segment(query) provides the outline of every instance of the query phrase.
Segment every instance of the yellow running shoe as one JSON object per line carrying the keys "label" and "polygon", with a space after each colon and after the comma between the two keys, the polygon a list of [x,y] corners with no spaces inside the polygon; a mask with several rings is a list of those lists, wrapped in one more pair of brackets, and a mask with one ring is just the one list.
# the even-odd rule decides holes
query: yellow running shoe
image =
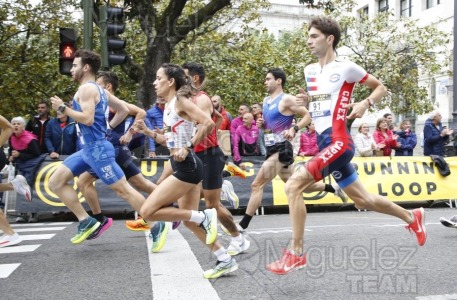
{"label": "yellow running shoe", "polygon": [[146,231],[150,229],[150,227],[147,222],[142,219],[143,218],[138,218],[137,220],[131,221],[126,221],[125,224],[128,229],[134,231]]}
{"label": "yellow running shoe", "polygon": [[227,166],[226,164],[225,170],[231,174],[231,176],[237,176],[243,179],[246,179],[246,175],[244,171],[242,169],[235,165],[231,163],[230,162]]}
{"label": "yellow running shoe", "polygon": [[96,231],[101,224],[95,218],[89,217],[87,221],[80,222],[78,226],[78,232],[71,240],[72,244],[77,244],[81,243],[86,240],[88,236],[89,236],[95,231]]}
{"label": "yellow running shoe", "polygon": [[171,224],[170,222],[156,222],[151,231],[150,236],[152,240],[152,243],[151,252],[154,253],[158,252],[164,247]]}

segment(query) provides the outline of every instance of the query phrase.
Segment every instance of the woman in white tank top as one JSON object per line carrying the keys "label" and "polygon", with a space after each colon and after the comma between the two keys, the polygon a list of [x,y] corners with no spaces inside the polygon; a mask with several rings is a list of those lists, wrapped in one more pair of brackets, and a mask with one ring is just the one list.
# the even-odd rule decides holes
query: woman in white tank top
{"label": "woman in white tank top", "polygon": [[[154,85],[157,96],[163,97],[166,102],[164,113],[164,133],[160,134],[147,128],[143,122],[138,122],[135,126],[139,131],[150,136],[162,144],[166,144],[170,151],[170,162],[173,169],[173,174],[162,181],[147,199],[140,212],[145,220],[162,221],[182,221],[201,241],[205,241],[216,256],[218,261],[215,268],[204,272],[204,278],[216,278],[236,270],[238,266],[234,258],[230,257],[223,246],[217,241],[217,214],[215,208],[198,211],[200,196],[200,188],[198,184],[202,179],[203,171],[202,163],[193,151],[193,145],[197,144],[212,131],[215,125],[210,116],[202,111],[190,100],[191,94],[191,87],[183,69],[179,66],[171,64],[163,64],[157,72]],[[170,206],[173,202],[178,202],[179,208]],[[195,122],[199,124],[198,129],[194,135]],[[162,226],[167,230],[169,225]],[[155,242],[153,237],[153,248]]]}

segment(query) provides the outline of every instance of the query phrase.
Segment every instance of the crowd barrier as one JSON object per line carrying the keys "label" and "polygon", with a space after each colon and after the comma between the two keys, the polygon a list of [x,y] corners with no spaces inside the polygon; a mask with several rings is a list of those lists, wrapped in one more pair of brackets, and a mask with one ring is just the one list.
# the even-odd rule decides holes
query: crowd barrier
{"label": "crowd barrier", "polygon": [[[393,202],[453,199],[456,195],[457,157],[449,157],[445,158],[451,168],[451,175],[446,177],[440,175],[435,165],[429,157],[411,156],[413,157],[355,157],[352,161],[365,188],[370,192],[386,196]],[[48,184],[50,176],[63,161],[48,158],[47,157],[40,166],[36,176],[36,180],[32,190],[33,200],[30,204],[21,196],[17,196],[16,211],[21,212],[41,212],[67,210],[61,201],[49,188]],[[240,207],[246,207],[250,196],[250,186],[265,158],[261,157],[248,157],[246,164],[246,170],[247,178],[231,177],[226,179],[231,181],[240,200]],[[132,211],[131,207],[121,199],[108,187],[99,180],[96,180],[95,185],[99,195],[102,209],[112,211]],[[284,183],[277,177],[264,188],[262,207],[288,205],[284,189]],[[156,182],[161,174],[164,164],[168,163],[166,158],[148,159],[135,160],[144,176],[149,180]],[[322,192],[315,192],[302,194],[306,204],[342,204],[341,200],[332,193]],[[296,157],[295,168],[310,158]],[[330,176],[323,180],[327,183],[332,183],[334,179]],[[80,192],[78,195],[81,203],[86,201]],[[72,185],[76,188],[76,177]]]}

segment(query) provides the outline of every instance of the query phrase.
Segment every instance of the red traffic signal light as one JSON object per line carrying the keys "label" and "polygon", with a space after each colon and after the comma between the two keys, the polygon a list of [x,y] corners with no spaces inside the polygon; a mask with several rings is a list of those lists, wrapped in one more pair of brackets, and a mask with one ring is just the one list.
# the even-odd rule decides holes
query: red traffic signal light
{"label": "red traffic signal light", "polygon": [[70,59],[74,59],[74,57],[76,50],[74,43],[69,43],[65,44],[61,43],[60,46],[60,56],[61,58]]}
{"label": "red traffic signal light", "polygon": [[71,70],[76,50],[77,50],[76,43],[77,42],[75,30],[71,28],[60,28],[60,33],[59,56],[59,73],[66,75],[71,75]]}

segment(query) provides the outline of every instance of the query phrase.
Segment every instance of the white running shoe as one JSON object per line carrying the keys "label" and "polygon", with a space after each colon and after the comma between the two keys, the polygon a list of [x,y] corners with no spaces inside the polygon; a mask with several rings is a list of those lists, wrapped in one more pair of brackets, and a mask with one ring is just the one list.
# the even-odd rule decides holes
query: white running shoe
{"label": "white running shoe", "polygon": [[22,195],[24,195],[27,200],[27,201],[31,202],[31,190],[29,185],[26,180],[24,176],[20,175],[17,175],[11,182],[16,192]]}
{"label": "white running shoe", "polygon": [[347,203],[348,197],[345,193],[339,186],[339,185],[335,183],[336,184],[332,184],[332,185],[335,190],[335,196],[339,197],[342,201],[343,203]]}
{"label": "white running shoe", "polygon": [[250,241],[246,239],[244,235],[242,233],[243,242],[239,243],[233,237],[230,244],[227,249],[227,253],[232,256],[235,256],[246,251],[250,246]]}
{"label": "white running shoe", "polygon": [[227,180],[224,180],[223,183],[221,191],[221,200],[225,200],[228,201],[233,208],[236,209],[239,207],[239,199],[234,190],[233,186],[231,182]]}
{"label": "white running shoe", "polygon": [[4,234],[4,235],[0,237],[0,248],[8,246],[10,246],[18,244],[22,242],[22,239],[17,232],[12,235],[8,235]]}
{"label": "white running shoe", "polygon": [[205,271],[203,275],[205,279],[215,279],[235,271],[238,269],[238,265],[235,259],[233,257],[227,262],[217,261],[215,268]]}

